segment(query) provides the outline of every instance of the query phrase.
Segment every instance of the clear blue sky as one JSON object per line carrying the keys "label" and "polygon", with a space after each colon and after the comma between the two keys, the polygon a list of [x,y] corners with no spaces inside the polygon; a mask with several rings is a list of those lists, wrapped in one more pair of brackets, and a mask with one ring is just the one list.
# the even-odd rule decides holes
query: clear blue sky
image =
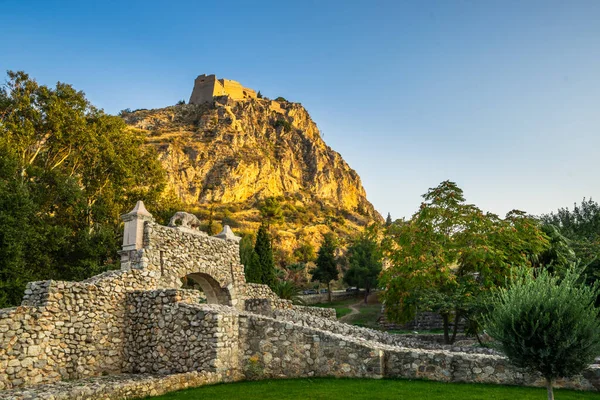
{"label": "clear blue sky", "polygon": [[389,210],[394,218],[410,215],[417,210],[422,194],[445,179],[456,181],[464,190],[468,201],[501,215],[516,207],[534,214],[549,212],[587,197],[600,198],[600,1],[350,1],[118,1],[0,0],[0,24],[2,31],[0,70],[24,70],[44,85],[64,81],[85,92],[92,103],[112,114],[124,108],[158,108],[189,98],[195,76],[207,72],[238,81],[271,97],[283,96],[305,106],[324,133],[324,140],[344,157],[361,176],[369,198],[384,216]]}

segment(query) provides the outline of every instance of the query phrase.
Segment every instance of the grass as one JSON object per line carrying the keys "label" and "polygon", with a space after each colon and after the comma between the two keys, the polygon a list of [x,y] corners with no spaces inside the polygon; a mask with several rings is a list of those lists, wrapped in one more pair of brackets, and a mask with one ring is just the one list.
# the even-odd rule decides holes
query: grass
{"label": "grass", "polygon": [[381,314],[381,303],[370,303],[368,304],[361,304],[358,308],[360,313],[349,318],[348,323],[354,325],[376,329],[380,329],[378,322],[378,320]]}
{"label": "grass", "polygon": [[[445,400],[449,399],[472,400],[542,400],[546,398],[546,388],[533,388],[480,384],[447,383],[419,380],[392,380],[313,378],[309,379],[251,381],[209,386],[169,393],[152,399],[159,400],[229,399],[242,400],[284,400],[289,399],[316,400],[363,400],[386,399],[411,400]],[[562,400],[577,400],[600,399],[600,393],[555,389],[555,398]]]}
{"label": "grass", "polygon": [[336,316],[338,319],[352,312],[348,305],[356,304],[363,297],[359,297],[346,299],[338,301],[334,301],[330,303],[327,302],[323,303],[319,303],[310,305],[314,307],[329,308],[334,308],[336,311]]}

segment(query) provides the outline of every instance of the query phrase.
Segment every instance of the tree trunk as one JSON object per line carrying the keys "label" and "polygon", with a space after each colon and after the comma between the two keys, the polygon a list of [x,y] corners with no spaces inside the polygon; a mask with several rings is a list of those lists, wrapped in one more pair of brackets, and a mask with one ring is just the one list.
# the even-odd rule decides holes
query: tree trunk
{"label": "tree trunk", "polygon": [[331,303],[332,301],[331,286],[331,282],[329,282],[327,283],[328,291],[328,302]]}
{"label": "tree trunk", "polygon": [[364,304],[367,304],[368,302],[368,297],[370,293],[370,289],[367,287],[365,290]]}
{"label": "tree trunk", "polygon": [[478,342],[480,346],[484,347],[485,345],[483,343],[479,334],[479,332],[475,331],[475,335]]}
{"label": "tree trunk", "polygon": [[444,339],[445,344],[449,344],[449,317],[447,313],[443,313],[445,314],[441,314],[441,315],[443,319]]}
{"label": "tree trunk", "polygon": [[552,380],[547,378],[546,381],[547,395],[547,399],[550,400],[554,400],[553,389],[553,382]]}
{"label": "tree trunk", "polygon": [[459,319],[460,319],[460,314],[457,309],[457,311],[455,311],[455,317],[453,331],[452,337],[450,342],[451,344],[455,342],[456,335],[457,335]]}

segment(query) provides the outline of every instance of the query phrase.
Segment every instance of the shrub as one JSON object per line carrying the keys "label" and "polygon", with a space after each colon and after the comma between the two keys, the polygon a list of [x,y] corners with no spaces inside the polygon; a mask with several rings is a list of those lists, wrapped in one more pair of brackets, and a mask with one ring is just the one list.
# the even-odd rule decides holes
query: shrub
{"label": "shrub", "polygon": [[561,377],[570,377],[579,373],[595,360],[593,359],[600,354],[600,329],[599,310],[594,304],[598,290],[597,286],[583,286],[579,284],[580,273],[571,268],[566,273],[562,280],[542,268],[534,277],[532,270],[521,269],[509,287],[499,291],[490,303],[491,311],[484,321],[488,334],[499,342],[502,350],[515,366],[540,373],[546,380],[548,399],[553,399],[552,385],[555,379]]}
{"label": "shrub", "polygon": [[282,102],[288,102],[288,100],[283,97],[280,96],[276,98],[275,101]]}
{"label": "shrub", "polygon": [[289,132],[292,130],[292,126],[290,122],[282,119],[278,119],[273,125],[276,129],[280,127],[283,127],[283,129],[285,132]]}

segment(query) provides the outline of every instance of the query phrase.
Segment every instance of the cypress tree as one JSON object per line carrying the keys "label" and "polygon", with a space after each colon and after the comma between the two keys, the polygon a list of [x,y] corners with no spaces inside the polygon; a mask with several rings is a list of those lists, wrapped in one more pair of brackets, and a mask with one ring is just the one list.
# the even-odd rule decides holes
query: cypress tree
{"label": "cypress tree", "polygon": [[390,213],[388,212],[385,224],[387,225],[385,226],[390,226],[393,222],[392,218]]}
{"label": "cypress tree", "polygon": [[275,282],[275,267],[270,237],[267,226],[263,223],[258,230],[256,242],[254,250],[257,255],[260,272],[260,283],[266,284],[272,287]]}
{"label": "cypress tree", "polygon": [[261,270],[258,257],[254,248],[253,237],[249,234],[244,236],[240,242],[240,258],[241,262],[244,266],[245,277],[247,282],[254,283],[261,283]]}

